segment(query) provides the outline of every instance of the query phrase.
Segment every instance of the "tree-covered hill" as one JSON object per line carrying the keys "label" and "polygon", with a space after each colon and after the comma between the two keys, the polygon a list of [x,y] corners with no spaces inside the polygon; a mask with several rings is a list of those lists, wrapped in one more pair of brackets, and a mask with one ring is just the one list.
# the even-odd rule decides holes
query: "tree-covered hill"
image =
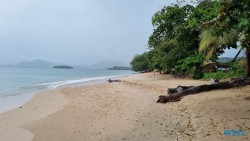
{"label": "tree-covered hill", "polygon": [[[152,24],[154,29],[148,41],[149,51],[135,56],[131,62],[132,70],[140,72],[146,72],[154,70],[158,71],[161,73],[169,73],[180,76],[191,76],[196,79],[204,77],[203,76],[202,70],[204,66],[204,61],[213,62],[217,61],[219,56],[224,53],[225,48],[237,48],[237,42],[241,43],[242,49],[244,48],[248,51],[250,47],[249,36],[250,25],[249,10],[250,1],[237,0],[227,1],[221,0],[217,1],[209,0],[203,0],[197,2],[196,6],[187,4],[165,6],[154,14],[152,18]],[[247,51],[247,59],[246,68],[249,68],[250,59]],[[246,75],[249,76],[249,69],[246,70]]]}

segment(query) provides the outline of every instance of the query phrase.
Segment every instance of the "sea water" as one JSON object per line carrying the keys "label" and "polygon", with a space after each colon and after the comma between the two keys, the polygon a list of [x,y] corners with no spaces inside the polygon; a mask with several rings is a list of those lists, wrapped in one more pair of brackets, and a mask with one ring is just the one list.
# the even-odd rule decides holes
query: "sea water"
{"label": "sea water", "polygon": [[104,81],[108,79],[113,77],[117,77],[126,76],[131,74],[134,72],[127,70],[112,70],[90,69],[64,69],[42,68],[0,68],[0,113],[4,112],[11,109],[16,108],[20,106],[29,100],[33,96],[35,92],[43,90],[55,88],[66,85],[70,84],[87,82],[94,81]]}

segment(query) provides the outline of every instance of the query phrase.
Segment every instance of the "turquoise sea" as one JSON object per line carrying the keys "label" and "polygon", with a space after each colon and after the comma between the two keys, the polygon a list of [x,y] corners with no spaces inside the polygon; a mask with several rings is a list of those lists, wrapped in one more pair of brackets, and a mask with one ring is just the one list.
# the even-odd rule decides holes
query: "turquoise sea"
{"label": "turquoise sea", "polygon": [[112,70],[90,69],[64,69],[42,68],[0,68],[0,113],[17,107],[23,104],[29,100],[33,96],[35,92],[42,90],[57,88],[57,87],[77,83],[82,83],[86,82],[87,83],[93,81],[101,81],[105,82],[108,78],[127,76],[134,72],[127,70]]}

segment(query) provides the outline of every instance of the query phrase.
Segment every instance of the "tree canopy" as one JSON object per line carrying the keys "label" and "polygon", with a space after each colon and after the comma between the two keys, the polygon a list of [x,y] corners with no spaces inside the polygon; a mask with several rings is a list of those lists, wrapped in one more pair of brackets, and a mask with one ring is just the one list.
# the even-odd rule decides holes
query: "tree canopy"
{"label": "tree canopy", "polygon": [[204,30],[203,31],[201,35],[200,47],[200,51],[206,53],[207,55],[207,59],[211,58],[212,56],[213,55],[226,48],[236,48],[236,42],[240,42],[242,47],[247,49],[246,50],[246,76],[250,77],[250,1],[240,0],[219,0],[218,3],[216,14],[217,14],[216,18],[206,21],[203,25]]}
{"label": "tree canopy", "polygon": [[[250,2],[242,0],[221,0],[217,1],[209,0],[198,1],[198,2],[195,6],[193,5],[186,4],[182,6],[178,5],[165,6],[153,15],[152,20],[152,24],[154,28],[153,32],[149,38],[148,43],[150,50],[146,53],[147,57],[146,61],[148,66],[147,70],[157,70],[164,73],[171,73],[177,75],[188,75],[192,74],[194,78],[197,76],[199,77],[204,75],[198,75],[201,71],[203,62],[205,59],[216,60],[218,56],[222,54],[226,48],[237,48],[237,42],[240,42],[242,46],[248,50],[250,50],[250,11]],[[138,57],[137,55],[130,64],[135,64],[134,59]],[[250,63],[246,63],[248,69],[250,64]],[[249,69],[247,75],[249,76],[250,72]],[[246,62],[250,62],[248,58]],[[246,56],[249,58],[250,54]]]}
{"label": "tree canopy", "polygon": [[133,71],[142,72],[146,72],[150,71],[149,65],[148,54],[146,53],[144,53],[140,55],[136,55],[132,60],[130,63],[131,67],[132,65],[132,69]]}

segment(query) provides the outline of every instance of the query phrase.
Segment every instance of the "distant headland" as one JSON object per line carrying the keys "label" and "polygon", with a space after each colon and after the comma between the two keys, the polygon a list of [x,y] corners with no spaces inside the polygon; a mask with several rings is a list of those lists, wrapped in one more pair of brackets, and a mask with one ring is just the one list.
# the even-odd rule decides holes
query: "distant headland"
{"label": "distant headland", "polygon": [[108,70],[131,70],[131,67],[119,66],[113,66],[113,68],[108,68]]}

